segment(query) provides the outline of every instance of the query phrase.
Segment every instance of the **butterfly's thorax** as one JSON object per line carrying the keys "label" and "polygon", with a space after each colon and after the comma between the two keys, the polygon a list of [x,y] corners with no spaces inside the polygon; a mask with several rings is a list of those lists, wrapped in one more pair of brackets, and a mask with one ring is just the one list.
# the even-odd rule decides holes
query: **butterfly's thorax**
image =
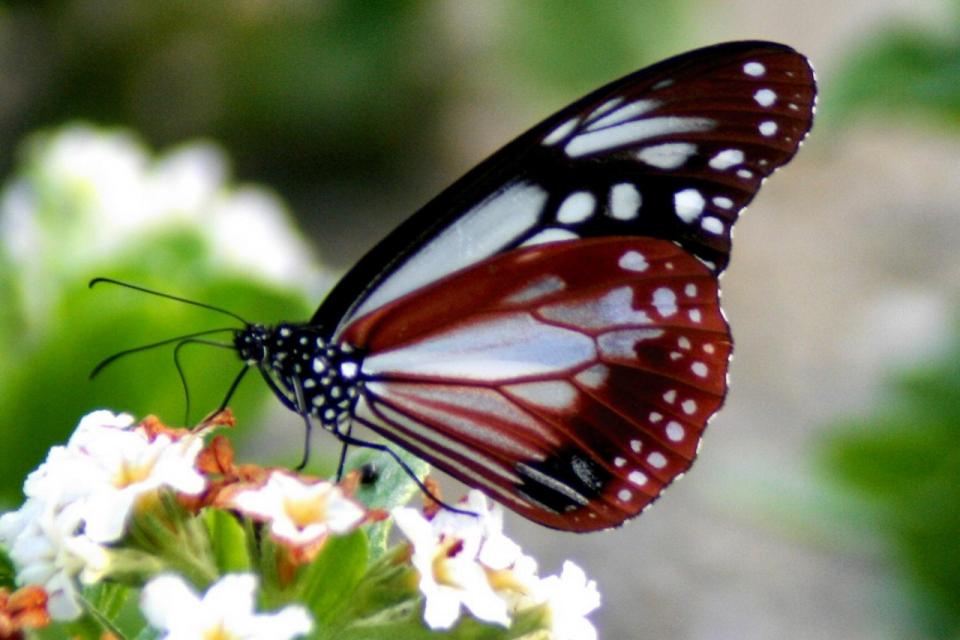
{"label": "butterfly's thorax", "polygon": [[363,355],[346,343],[330,343],[323,337],[319,328],[313,325],[283,323],[275,326],[251,325],[235,333],[234,342],[239,356],[247,364],[258,368],[284,403],[299,413],[314,415],[325,429],[334,430],[349,418],[357,399],[362,381],[359,375]]}

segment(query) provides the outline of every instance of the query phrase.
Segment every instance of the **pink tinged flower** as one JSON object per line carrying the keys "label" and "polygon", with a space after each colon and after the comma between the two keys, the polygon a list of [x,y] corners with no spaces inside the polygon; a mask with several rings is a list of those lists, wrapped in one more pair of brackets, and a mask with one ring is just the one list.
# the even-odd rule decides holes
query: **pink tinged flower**
{"label": "pink tinged flower", "polygon": [[343,534],[352,530],[366,518],[366,511],[354,501],[346,497],[338,486],[327,481],[305,482],[296,476],[275,470],[262,487],[238,492],[231,500],[233,506],[253,518],[270,522],[270,529],[274,536],[297,546],[313,543],[329,534]]}
{"label": "pink tinged flower", "polygon": [[438,533],[433,524],[425,519],[417,510],[399,507],[392,512],[397,525],[413,545],[412,563],[420,575],[419,588],[425,599],[424,620],[431,629],[449,629],[455,623],[463,606],[480,620],[509,626],[510,622],[505,601],[492,588],[485,569],[477,560],[482,540],[482,530],[476,523],[472,529],[465,522],[457,522],[458,534]]}
{"label": "pink tinged flower", "polygon": [[226,575],[208,589],[201,597],[179,575],[165,574],[153,579],[145,586],[141,595],[141,607],[149,623],[154,627],[165,632],[164,640],[184,640],[213,638],[229,640],[286,640],[308,634],[314,625],[306,609],[293,604],[273,613],[255,613],[256,577],[251,574],[236,574]]}
{"label": "pink tinged flower", "polygon": [[565,561],[560,576],[550,576],[541,580],[539,597],[546,603],[553,633],[550,637],[556,640],[597,640],[597,631],[586,616],[600,606],[600,597],[595,581],[587,579],[583,570],[571,561]]}

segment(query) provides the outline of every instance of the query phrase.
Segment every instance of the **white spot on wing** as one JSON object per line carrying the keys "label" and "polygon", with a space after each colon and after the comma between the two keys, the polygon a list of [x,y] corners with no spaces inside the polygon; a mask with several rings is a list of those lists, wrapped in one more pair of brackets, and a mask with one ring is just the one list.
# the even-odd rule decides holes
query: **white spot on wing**
{"label": "white spot on wing", "polygon": [[608,366],[601,364],[597,364],[582,371],[575,376],[575,380],[586,387],[593,389],[597,389],[601,387],[605,384],[610,372]]}
{"label": "white spot on wing", "polygon": [[681,403],[681,407],[685,414],[691,415],[695,413],[697,409],[697,404],[695,400],[691,399],[687,399]]}
{"label": "white spot on wing", "polygon": [[634,185],[630,183],[620,183],[615,185],[611,188],[609,202],[610,214],[614,219],[627,220],[635,218],[638,214],[642,203],[642,198],[640,193]]}
{"label": "white spot on wing", "polygon": [[773,105],[776,101],[777,96],[773,90],[766,88],[757,91],[754,95],[754,99],[760,106],[769,107]]}
{"label": "white spot on wing", "polygon": [[674,197],[674,205],[677,216],[686,223],[689,223],[696,219],[702,212],[705,204],[705,200],[698,190],[693,188],[688,188],[676,193]]}
{"label": "white spot on wing", "polygon": [[701,378],[706,377],[708,373],[708,369],[707,365],[702,362],[698,361],[691,364],[691,369],[694,374]]}
{"label": "white spot on wing", "polygon": [[617,264],[622,268],[629,271],[642,272],[646,270],[649,266],[644,256],[641,253],[631,250],[624,253]]}
{"label": "white spot on wing", "polygon": [[642,444],[640,440],[634,439],[630,441],[630,446],[632,450],[636,453],[640,452],[642,448]]}
{"label": "white spot on wing", "polygon": [[631,500],[633,496],[632,492],[626,489],[621,489],[617,495],[618,499],[623,502],[627,502]]}
{"label": "white spot on wing", "polygon": [[717,153],[709,162],[709,166],[717,170],[724,170],[743,163],[745,157],[743,151],[738,149],[726,149]]}
{"label": "white spot on wing", "polygon": [[566,287],[565,282],[559,277],[555,275],[548,275],[529,284],[519,291],[506,298],[505,302],[512,304],[530,302],[562,290]]}
{"label": "white spot on wing", "polygon": [[693,143],[665,143],[644,148],[635,153],[635,157],[648,165],[661,169],[674,169],[683,165],[689,157],[696,153],[697,148]]}
{"label": "white spot on wing", "polygon": [[675,116],[663,116],[644,119],[577,135],[564,148],[569,157],[578,157],[635,143],[649,138],[673,134],[709,130],[714,128],[716,123],[713,119]]}
{"label": "white spot on wing", "polygon": [[597,118],[611,110],[624,101],[622,96],[618,96],[605,102],[593,111],[586,119],[587,123]]}
{"label": "white spot on wing", "polygon": [[640,471],[634,470],[629,473],[628,478],[629,481],[638,486],[643,486],[648,480],[647,476]]}
{"label": "white spot on wing", "polygon": [[667,461],[665,457],[662,453],[658,452],[653,452],[648,455],[647,460],[650,465],[656,468],[662,468],[666,466]]}
{"label": "white spot on wing", "polygon": [[505,386],[506,391],[532,404],[557,412],[573,409],[577,399],[577,391],[574,386],[562,380],[534,382]]}
{"label": "white spot on wing", "polygon": [[676,389],[671,389],[664,393],[662,397],[667,402],[671,404],[675,402],[677,394]]}
{"label": "white spot on wing", "polygon": [[744,63],[743,70],[745,74],[755,77],[759,77],[764,75],[766,73],[766,69],[764,65],[760,63],[755,61]]}
{"label": "white spot on wing", "polygon": [[700,323],[702,320],[702,315],[699,309],[691,309],[688,313],[689,318],[696,323]]}
{"label": "white spot on wing", "polygon": [[648,329],[646,330],[627,330],[613,331],[602,334],[597,341],[601,352],[604,356],[625,359],[636,359],[636,347],[639,342],[659,338],[665,333],[660,329]]}
{"label": "white spot on wing", "polygon": [[655,100],[638,100],[620,107],[606,115],[593,121],[586,127],[587,131],[594,131],[622,123],[655,109],[660,103]]}
{"label": "white spot on wing", "polygon": [[669,317],[673,315],[677,312],[676,297],[675,293],[670,289],[666,287],[659,287],[653,293],[652,303],[661,317]]}
{"label": "white spot on wing", "polygon": [[685,429],[681,424],[675,421],[669,421],[666,427],[666,435],[671,441],[678,442],[684,438],[685,434]]}
{"label": "white spot on wing", "polygon": [[729,198],[722,196],[718,196],[711,199],[713,204],[718,207],[724,209],[730,209],[734,205],[733,201]]}
{"label": "white spot on wing", "polygon": [[586,219],[592,215],[594,211],[596,203],[596,199],[591,193],[584,191],[580,191],[570,194],[561,204],[557,213],[557,220],[561,223],[568,224],[580,222]]}
{"label": "white spot on wing", "polygon": [[521,244],[521,246],[529,246],[547,243],[577,239],[580,237],[577,234],[566,229],[552,228],[548,228],[541,231]]}
{"label": "white spot on wing", "polygon": [[701,221],[701,227],[709,233],[716,235],[721,235],[725,229],[721,220],[712,216],[706,216]]}
{"label": "white spot on wing", "polygon": [[543,139],[543,144],[548,146],[553,145],[562,140],[574,130],[578,123],[578,118],[575,117],[565,122],[555,129]]}
{"label": "white spot on wing", "polygon": [[775,121],[764,121],[758,127],[761,134],[766,137],[770,137],[774,135],[777,131],[778,127]]}
{"label": "white spot on wing", "polygon": [[612,328],[616,327],[651,323],[650,317],[643,311],[634,309],[632,305],[634,292],[628,285],[610,291],[602,297],[544,306],[539,311],[542,318],[586,330]]}

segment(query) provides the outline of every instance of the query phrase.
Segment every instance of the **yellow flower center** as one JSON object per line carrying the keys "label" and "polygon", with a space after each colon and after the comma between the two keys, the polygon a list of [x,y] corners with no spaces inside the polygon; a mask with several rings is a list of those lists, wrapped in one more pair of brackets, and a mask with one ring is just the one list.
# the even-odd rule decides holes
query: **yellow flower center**
{"label": "yellow flower center", "polygon": [[323,522],[327,519],[327,500],[326,496],[316,496],[306,499],[296,499],[284,498],[284,510],[293,522],[301,529],[312,524]]}
{"label": "yellow flower center", "polygon": [[143,481],[149,477],[153,468],[153,460],[146,464],[136,464],[126,461],[124,461],[113,477],[113,482],[114,486],[120,489],[130,486]]}
{"label": "yellow flower center", "polygon": [[458,588],[462,587],[453,577],[451,558],[457,554],[462,548],[462,541],[455,538],[448,538],[440,543],[437,547],[432,563],[432,570],[435,581],[441,585]]}
{"label": "yellow flower center", "polygon": [[527,586],[517,579],[515,572],[510,569],[496,570],[486,569],[485,573],[488,581],[492,588],[496,591],[510,591],[520,595],[527,595],[528,591]]}
{"label": "yellow flower center", "polygon": [[223,623],[218,623],[216,627],[204,631],[202,638],[202,640],[240,640],[239,637],[229,632],[224,628]]}

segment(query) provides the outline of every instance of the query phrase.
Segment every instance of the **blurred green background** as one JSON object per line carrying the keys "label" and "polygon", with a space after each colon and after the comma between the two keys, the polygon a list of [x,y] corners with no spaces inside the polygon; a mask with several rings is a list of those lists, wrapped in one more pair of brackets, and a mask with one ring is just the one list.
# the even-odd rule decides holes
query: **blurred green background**
{"label": "blurred green background", "polygon": [[[0,500],[14,507],[24,475],[92,408],[157,413],[172,425],[183,422],[184,400],[169,348],[131,356],[88,381],[93,365],[119,350],[190,332],[235,326],[227,317],[114,288],[86,289],[92,276],[112,276],[221,306],[257,322],[307,318],[335,278],[387,231],[464,171],[533,123],[596,86],[670,54],[724,40],[762,37],[786,42],[811,56],[821,81],[817,127],[795,162],[769,183],[738,228],[734,261],[724,280],[724,301],[738,344],[728,405],[710,428],[698,466],[654,510],[617,532],[579,537],[546,532],[514,518],[507,526],[550,571],[572,556],[599,582],[605,603],[597,617],[603,638],[960,638],[960,334],[956,325],[960,272],[960,12],[957,2],[792,3],[784,1],[500,1],[258,0],[121,3],[92,1],[0,2]],[[300,426],[251,378],[234,401],[246,456],[261,462],[296,462]],[[228,350],[192,345],[181,351],[196,420],[219,402],[240,365]],[[333,459],[334,442],[316,438],[319,463]]]}

